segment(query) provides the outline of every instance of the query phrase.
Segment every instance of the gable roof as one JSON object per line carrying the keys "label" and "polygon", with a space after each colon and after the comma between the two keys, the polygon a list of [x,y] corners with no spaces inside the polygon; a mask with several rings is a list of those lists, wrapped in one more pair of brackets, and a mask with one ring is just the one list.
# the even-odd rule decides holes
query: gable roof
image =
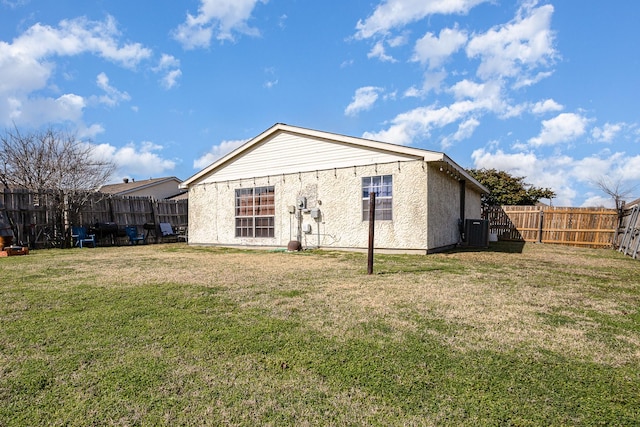
{"label": "gable roof", "polygon": [[177,177],[162,177],[164,178],[159,178],[137,181],[128,179],[121,183],[103,185],[99,190],[100,192],[109,194],[126,195],[130,193],[150,188],[171,181],[175,181],[178,186],[181,182]]}
{"label": "gable roof", "polygon": [[[408,160],[421,160],[427,162],[436,162],[450,170],[454,171],[481,192],[488,193],[487,189],[443,153],[383,142],[293,126],[281,123],[277,123],[257,136],[248,141],[240,147],[224,156],[184,181],[179,188],[187,188],[229,167],[242,157],[249,156],[268,141],[275,141],[284,134],[313,140],[319,143],[331,144],[334,152],[341,148],[352,153],[354,148],[359,151],[371,153],[371,158],[379,159]],[[313,155],[304,155],[304,163],[297,152],[295,161],[287,165],[289,169],[280,170],[275,173],[307,172],[319,169]],[[338,167],[363,165],[363,159],[356,160],[347,158],[340,158]],[[338,158],[341,154],[335,154],[334,158]],[[282,161],[278,157],[273,161]],[[369,165],[376,161],[369,161]]]}

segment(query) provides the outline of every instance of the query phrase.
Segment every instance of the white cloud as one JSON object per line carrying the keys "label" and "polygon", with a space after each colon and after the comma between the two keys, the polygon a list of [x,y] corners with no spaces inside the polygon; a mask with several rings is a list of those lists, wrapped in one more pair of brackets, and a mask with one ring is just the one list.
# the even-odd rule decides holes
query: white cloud
{"label": "white cloud", "polygon": [[[93,21],[82,18],[61,21],[57,27],[39,24],[33,25],[9,43],[0,40],[0,123],[6,125],[14,122],[20,125],[38,126],[46,123],[71,122],[81,129],[91,132],[102,131],[101,126],[86,126],[82,121],[83,113],[87,103],[85,97],[71,93],[66,93],[56,98],[36,95],[38,91],[52,88],[57,91],[63,92],[50,82],[56,66],[54,61],[58,57],[69,57],[89,53],[128,68],[134,68],[142,61],[150,57],[152,51],[138,43],[119,43],[120,35],[114,17],[108,16],[102,21]],[[129,95],[110,86],[106,75],[100,74],[97,79],[97,83],[107,94],[99,100],[110,105],[129,99]]]}
{"label": "white cloud", "polygon": [[602,207],[611,209],[615,208],[613,199],[611,197],[607,197],[602,195],[594,195],[586,198],[580,207]]}
{"label": "white cloud", "polygon": [[375,132],[365,132],[364,137],[370,139],[378,140],[400,144],[412,144],[416,138],[429,138],[433,128],[440,128],[456,122],[469,113],[475,110],[477,107],[472,101],[461,101],[455,103],[450,106],[437,108],[436,106],[420,107],[398,115],[391,122],[391,126],[386,130]]}
{"label": "white cloud", "polygon": [[405,97],[422,97],[427,96],[429,92],[433,91],[437,93],[441,91],[444,82],[447,76],[446,71],[442,70],[433,72],[429,71],[424,74],[424,79],[421,88],[412,87],[406,90],[404,94]]}
{"label": "white cloud", "polygon": [[277,76],[277,69],[274,67],[265,67],[264,72],[267,77],[267,79],[263,85],[266,89],[271,89],[275,87],[279,83],[279,79],[275,76]]}
{"label": "white cloud", "polygon": [[474,161],[474,168],[481,169],[495,169],[505,171],[514,176],[523,177],[525,183],[533,186],[552,189],[556,194],[553,203],[559,206],[572,206],[577,193],[573,187],[574,183],[566,171],[572,164],[573,160],[565,156],[558,156],[547,158],[539,158],[535,153],[527,152],[506,153],[499,149],[494,152],[490,152],[484,149],[477,149],[471,154]]}
{"label": "white cloud", "polygon": [[414,50],[413,61],[417,61],[423,64],[427,63],[429,69],[439,68],[448,57],[460,49],[467,42],[467,35],[465,31],[460,31],[456,28],[446,28],[440,31],[439,38],[430,32],[426,33],[422,38],[417,41]]}
{"label": "white cloud", "polygon": [[560,104],[558,104],[555,100],[551,99],[546,99],[546,100],[535,103],[531,108],[532,113],[537,114],[543,114],[549,112],[554,112],[563,110],[565,108]]}
{"label": "white cloud", "polygon": [[227,154],[238,148],[244,144],[249,140],[244,139],[242,140],[230,140],[224,141],[219,144],[212,147],[211,150],[195,160],[193,164],[194,169],[202,169],[210,165]]}
{"label": "white cloud", "polygon": [[163,74],[159,81],[162,87],[168,90],[174,88],[178,83],[178,79],[182,76],[182,72],[180,68],[180,60],[171,55],[163,53],[156,67],[152,68],[154,72]]}
{"label": "white cloud", "polygon": [[[475,150],[472,154],[475,168],[496,169],[506,171],[515,176],[521,176],[525,178],[525,182],[537,187],[550,188],[557,193],[552,203],[558,206],[574,206],[574,200],[579,196],[587,196],[582,206],[612,206],[607,197],[595,184],[603,176],[629,184],[624,188],[632,188],[632,184],[640,178],[640,155],[628,157],[624,152],[610,153],[606,151],[578,159],[567,156],[552,155],[548,157],[542,157],[532,152],[522,152],[506,153],[499,149],[492,151],[482,148]],[[585,185],[593,191],[585,193]]]}
{"label": "white cloud", "polygon": [[516,82],[512,85],[513,89],[519,89],[523,87],[533,86],[535,84],[553,75],[553,71],[549,71],[545,72],[538,72],[536,75],[530,76],[526,74],[522,76],[518,76]]}
{"label": "white cloud", "polygon": [[21,7],[29,3],[31,1],[29,0],[12,0],[14,1],[6,0],[2,0],[0,3],[1,3],[12,9],[17,9],[15,8]]}
{"label": "white cloud", "polygon": [[[459,121],[467,122],[460,125],[459,130],[451,137],[447,138],[442,142],[446,145],[454,141],[459,141],[466,135],[470,135],[469,130],[474,129],[479,125],[478,118],[483,114],[490,112],[505,114],[509,113],[509,107],[501,97],[502,89],[498,81],[478,83],[467,80],[463,80],[452,86],[449,90],[457,100],[448,106],[441,106],[435,105],[420,107],[398,115],[390,121],[389,129],[376,132],[368,132],[364,134],[366,138],[375,139],[401,144],[412,144],[417,139],[430,139],[432,130],[443,128]],[[420,95],[424,92],[414,88],[405,93],[405,96]]]}
{"label": "white cloud", "polygon": [[372,48],[370,52],[367,55],[368,58],[377,58],[383,62],[398,62],[391,56],[386,54],[386,50],[382,41],[378,41]]}
{"label": "white cloud", "polygon": [[552,145],[560,143],[572,141],[586,133],[586,127],[589,121],[588,119],[578,114],[572,113],[562,113],[554,118],[542,121],[542,129],[540,133],[537,137],[532,138],[528,141],[530,145],[538,147],[545,145]]}
{"label": "white cloud", "polygon": [[408,42],[408,38],[407,35],[403,34],[395,37],[393,37],[387,40],[387,44],[391,47],[398,47],[404,45]]}
{"label": "white cloud", "polygon": [[234,41],[234,32],[257,37],[260,33],[258,29],[250,27],[248,23],[254,10],[258,3],[266,3],[267,0],[200,0],[198,15],[194,16],[188,13],[185,22],[173,31],[174,38],[182,44],[185,49],[205,48],[210,45],[211,39],[215,37],[218,41]]}
{"label": "white cloud", "polygon": [[357,31],[355,37],[361,39],[366,39],[374,36],[378,34],[384,34],[394,28],[403,26],[413,22],[419,21],[427,16],[437,14],[466,14],[471,9],[477,5],[490,0],[432,0],[428,1],[422,0],[386,0],[377,6],[372,15],[363,21],[359,20],[356,26]]}
{"label": "white cloud", "polygon": [[357,89],[353,97],[353,101],[345,108],[345,115],[350,116],[356,116],[359,112],[371,109],[378,98],[383,89],[379,87],[369,86],[365,86]]}
{"label": "white cloud", "polygon": [[0,73],[3,77],[0,82],[0,95],[8,92],[25,94],[45,87],[56,65],[50,60],[56,56],[74,56],[86,53],[91,53],[126,67],[135,67],[141,61],[150,57],[151,51],[138,43],[132,43],[119,46],[118,39],[119,34],[114,20],[110,15],[103,21],[90,21],[84,18],[62,21],[57,28],[36,23],[15,39],[11,44],[0,41]]}
{"label": "white cloud", "polygon": [[472,117],[459,124],[457,131],[452,135],[445,137],[441,142],[441,146],[442,150],[446,150],[449,147],[455,142],[470,138],[473,134],[475,130],[480,124],[480,123],[477,119]]}
{"label": "white cloud", "polygon": [[163,70],[175,68],[179,68],[180,66],[180,60],[171,55],[164,53],[163,53],[155,70],[160,71],[158,70]]}
{"label": "white cloud", "polygon": [[52,56],[73,56],[89,52],[129,68],[135,67],[143,60],[151,57],[151,50],[144,47],[139,43],[130,43],[119,46],[118,39],[120,35],[115,20],[112,16],[108,16],[104,21],[92,21],[85,18],[80,18],[60,21],[58,28],[38,24],[34,25],[13,41],[11,50],[15,56],[25,55],[29,58],[40,60]]}
{"label": "white cloud", "polygon": [[596,141],[600,142],[611,143],[623,129],[624,123],[607,123],[601,128],[595,126],[592,130],[592,136]]}
{"label": "white cloud", "polygon": [[549,65],[553,61],[557,54],[553,46],[553,34],[550,28],[551,18],[554,10],[553,6],[549,4],[534,8],[528,2],[519,11],[515,19],[508,24],[497,26],[483,34],[472,37],[466,48],[467,54],[470,58],[479,57],[481,62],[476,74],[483,79],[509,77],[517,79],[516,86],[526,86],[550,74],[537,74],[532,78],[530,74],[536,67]]}
{"label": "white cloud", "polygon": [[572,163],[571,168],[568,172],[577,179],[584,182],[592,182],[597,181],[601,177],[612,174],[617,174],[613,169],[615,164],[619,164],[623,157],[623,153],[619,153],[611,154],[607,152],[603,152],[603,153],[591,155],[591,156],[576,160]]}
{"label": "white cloud", "polygon": [[97,135],[102,133],[105,131],[104,127],[100,124],[93,124],[87,127],[84,123],[80,123],[77,127],[76,132],[78,137],[81,138],[94,139]]}
{"label": "white cloud", "polygon": [[482,83],[476,83],[469,80],[461,80],[450,88],[449,90],[458,102],[467,99],[473,101],[473,107],[471,111],[475,111],[482,110],[486,112],[492,112],[505,117],[511,117],[519,114],[520,110],[518,107],[510,106],[503,98],[503,89],[500,81],[489,81]]}
{"label": "white cloud", "polygon": [[176,86],[178,80],[182,75],[182,71],[179,69],[175,69],[169,71],[162,77],[160,81],[163,88],[170,89]]}
{"label": "white cloud", "polygon": [[113,87],[109,83],[109,78],[105,73],[101,73],[97,76],[96,81],[98,87],[102,89],[106,94],[98,98],[100,103],[105,104],[109,106],[114,106],[118,105],[122,101],[128,101],[131,99],[130,95],[126,92],[122,92]]}
{"label": "white cloud", "polygon": [[131,143],[119,148],[109,144],[98,144],[94,146],[94,151],[96,156],[113,161],[118,166],[114,176],[136,176],[144,178],[162,176],[176,167],[176,163],[174,160],[164,159],[158,152],[162,151],[163,147],[157,144],[146,141],[137,146]]}
{"label": "white cloud", "polygon": [[278,20],[278,26],[282,29],[286,28],[286,22],[288,18],[289,17],[285,14],[284,14],[280,16]]}
{"label": "white cloud", "polygon": [[270,80],[264,83],[264,87],[268,89],[271,89],[276,86],[279,82],[279,80],[277,79],[275,80]]}
{"label": "white cloud", "polygon": [[[537,1],[523,2],[514,19],[503,25],[498,25],[485,32],[471,36],[456,27],[443,29],[436,38],[435,33],[429,32],[416,42],[412,59],[428,66],[421,86],[411,85],[404,93],[405,97],[425,97],[430,91],[450,93],[455,101],[443,107],[436,103],[399,114],[388,122],[386,130],[364,133],[368,137],[409,145],[419,139],[430,138],[434,130],[445,128],[457,123],[458,130],[441,139],[443,146],[468,138],[479,124],[482,116],[491,113],[501,120],[516,117],[528,110],[540,113],[561,110],[562,106],[551,99],[534,104],[525,101],[514,104],[507,94],[509,89],[531,85],[552,73],[538,68],[550,66],[557,55],[553,45],[553,34],[550,29],[550,20],[554,10],[552,5],[537,6]],[[423,18],[431,13],[464,13],[480,2],[432,1],[388,0],[377,7],[374,13],[365,21],[359,23],[359,35],[362,39],[380,33],[383,39],[377,41],[377,45],[382,45],[389,30]],[[449,76],[441,67],[448,58],[466,44],[467,59],[479,58],[480,62],[477,70],[478,81],[465,78],[444,89],[445,81]],[[570,119],[578,115],[560,117],[546,123],[540,136],[531,140],[529,144],[549,144],[556,139],[576,137],[585,132],[587,120],[570,123]],[[462,75],[455,72],[450,77]]]}
{"label": "white cloud", "polygon": [[346,68],[352,66],[354,64],[354,60],[353,59],[349,59],[344,61],[343,61],[340,66],[340,68]]}
{"label": "white cloud", "polygon": [[424,90],[414,87],[416,86],[413,86],[409,88],[403,93],[403,96],[408,98],[415,97],[421,97],[425,95],[429,92]]}
{"label": "white cloud", "polygon": [[10,126],[13,122],[30,126],[38,126],[45,123],[72,122],[77,122],[81,120],[86,103],[83,97],[73,94],[64,94],[57,98],[45,98],[41,97],[25,98],[20,98],[10,97],[5,100],[0,100],[0,112],[5,126]]}
{"label": "white cloud", "polygon": [[636,185],[638,185],[637,181],[640,181],[640,155],[635,155],[637,156],[626,157],[621,161],[620,170],[620,177],[622,180],[631,182],[636,181]]}
{"label": "white cloud", "polygon": [[506,153],[499,149],[495,152],[489,152],[482,148],[473,151],[471,156],[474,162],[474,167],[478,169],[494,169],[506,171],[515,176],[530,176],[533,172],[539,168],[537,156],[533,152]]}

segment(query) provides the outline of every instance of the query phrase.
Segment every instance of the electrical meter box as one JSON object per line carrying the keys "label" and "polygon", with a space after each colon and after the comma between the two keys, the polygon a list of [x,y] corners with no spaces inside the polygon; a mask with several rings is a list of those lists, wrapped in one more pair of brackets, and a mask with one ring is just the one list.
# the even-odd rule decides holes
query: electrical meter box
{"label": "electrical meter box", "polygon": [[307,201],[306,197],[298,197],[297,200],[297,208],[303,210],[301,209],[306,209],[307,205]]}

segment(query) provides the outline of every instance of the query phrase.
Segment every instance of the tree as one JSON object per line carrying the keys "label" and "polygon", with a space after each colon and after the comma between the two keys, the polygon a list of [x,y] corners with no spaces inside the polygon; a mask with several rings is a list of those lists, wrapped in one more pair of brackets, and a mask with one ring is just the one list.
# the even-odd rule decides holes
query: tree
{"label": "tree", "polygon": [[[0,182],[7,188],[23,188],[37,195],[47,192],[56,192],[56,198],[61,218],[68,217],[68,213],[76,212],[87,201],[91,194],[106,182],[117,166],[111,161],[97,158],[93,146],[86,142],[78,140],[74,135],[49,128],[43,131],[34,131],[23,135],[16,127],[12,130],[8,130],[0,138]],[[68,225],[66,221],[61,225],[61,229],[66,229]]]}
{"label": "tree", "polygon": [[614,180],[608,177],[603,176],[595,181],[595,185],[602,191],[613,199],[616,208],[621,216],[624,207],[625,199],[629,197],[635,189],[635,187],[623,188],[621,179]]}
{"label": "tree", "polygon": [[473,177],[490,190],[490,194],[483,197],[483,202],[489,205],[535,205],[541,198],[552,198],[556,196],[555,192],[548,188],[538,188],[524,182],[525,177],[515,177],[504,171],[500,171],[495,169],[471,169],[466,171]]}
{"label": "tree", "polygon": [[62,190],[68,195],[79,192],[95,190],[105,183],[115,169],[115,164],[110,161],[97,159],[94,155],[94,149],[92,145],[77,139],[74,135],[54,130],[50,128],[42,132],[38,131],[23,135],[16,127],[13,131],[7,131],[0,139],[1,143],[0,148],[0,179],[6,187],[16,186],[34,191],[51,190]]}

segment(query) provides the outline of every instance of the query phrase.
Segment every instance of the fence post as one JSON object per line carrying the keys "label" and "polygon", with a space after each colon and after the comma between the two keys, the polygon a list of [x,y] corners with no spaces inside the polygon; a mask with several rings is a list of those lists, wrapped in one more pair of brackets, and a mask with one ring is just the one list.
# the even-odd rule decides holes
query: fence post
{"label": "fence post", "polygon": [[539,219],[538,239],[538,243],[542,243],[543,224],[544,220],[544,210],[540,210]]}
{"label": "fence post", "polygon": [[155,225],[155,243],[159,243],[159,235],[158,237],[159,231],[159,225],[158,208],[157,204],[156,199],[151,198],[149,199],[152,213],[153,221]]}
{"label": "fence post", "polygon": [[108,208],[109,212],[109,222],[111,222],[116,223],[115,214],[114,215],[113,199],[111,195],[109,195],[107,199]]}

